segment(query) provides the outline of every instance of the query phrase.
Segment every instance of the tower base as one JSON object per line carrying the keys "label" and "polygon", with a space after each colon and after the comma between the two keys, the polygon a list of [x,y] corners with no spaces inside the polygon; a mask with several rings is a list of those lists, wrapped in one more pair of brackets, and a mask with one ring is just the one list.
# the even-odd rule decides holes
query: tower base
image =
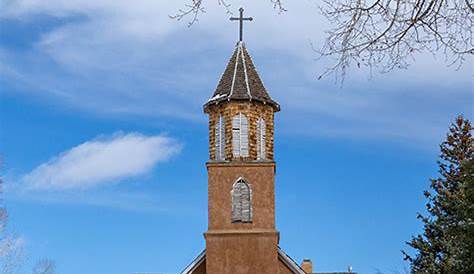
{"label": "tower base", "polygon": [[235,230],[227,230],[223,231],[211,230],[204,234],[206,241],[206,250],[207,254],[206,265],[206,274],[251,274],[255,273],[262,274],[273,274],[278,273],[278,250],[279,232],[275,230],[253,230],[249,231]]}

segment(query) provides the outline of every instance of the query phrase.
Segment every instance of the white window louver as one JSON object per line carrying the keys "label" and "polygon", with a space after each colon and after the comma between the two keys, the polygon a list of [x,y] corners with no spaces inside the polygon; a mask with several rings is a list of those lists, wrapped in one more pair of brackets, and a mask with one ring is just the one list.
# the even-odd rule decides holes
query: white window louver
{"label": "white window louver", "polygon": [[252,193],[251,186],[242,179],[240,177],[235,184],[234,182],[233,188],[231,192],[232,202],[232,222],[245,222],[247,223],[252,222]]}
{"label": "white window louver", "polygon": [[262,160],[266,159],[266,124],[264,119],[260,117],[257,123],[257,159]]}
{"label": "white window louver", "polygon": [[219,118],[215,126],[215,160],[224,160],[225,158],[225,121],[223,116],[219,116]]}
{"label": "white window louver", "polygon": [[233,155],[235,157],[248,157],[249,153],[248,144],[248,121],[245,115],[241,113],[233,117],[232,124],[232,133]]}

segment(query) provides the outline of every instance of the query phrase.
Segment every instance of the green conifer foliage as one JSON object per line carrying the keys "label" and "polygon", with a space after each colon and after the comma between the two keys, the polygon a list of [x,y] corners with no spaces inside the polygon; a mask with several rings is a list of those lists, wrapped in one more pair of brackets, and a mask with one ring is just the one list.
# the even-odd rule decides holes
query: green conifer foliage
{"label": "green conifer foliage", "polygon": [[441,153],[438,161],[439,169],[439,177],[431,180],[431,190],[423,192],[427,200],[426,206],[428,215],[418,214],[418,218],[422,221],[424,226],[423,233],[412,238],[407,244],[415,250],[415,255],[410,255],[404,251],[405,259],[410,262],[412,273],[449,274],[474,274],[474,211],[473,207],[474,195],[474,141],[472,135],[472,127],[470,121],[459,116],[451,126],[446,140],[440,145]]}

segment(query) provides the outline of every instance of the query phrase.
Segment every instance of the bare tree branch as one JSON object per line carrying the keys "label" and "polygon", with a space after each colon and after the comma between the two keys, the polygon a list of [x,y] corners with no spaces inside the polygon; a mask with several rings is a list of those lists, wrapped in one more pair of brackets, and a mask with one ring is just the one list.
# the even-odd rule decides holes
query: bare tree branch
{"label": "bare tree branch", "polygon": [[39,261],[38,261],[33,269],[33,274],[54,274],[55,272],[55,262],[49,259],[43,259]]}
{"label": "bare tree branch", "polygon": [[[185,4],[185,8],[181,9],[174,15],[170,15],[169,17],[176,20],[181,21],[182,19],[190,16],[191,20],[188,23],[188,27],[191,27],[194,23],[198,22],[199,15],[206,12],[203,4],[203,0],[191,0],[190,3]],[[281,0],[269,0],[273,5],[274,9],[277,9],[281,13],[287,11],[284,7]],[[231,4],[224,0],[217,0],[218,4],[224,7],[224,8],[228,14],[232,14],[231,9],[230,11]]]}
{"label": "bare tree branch", "polygon": [[[203,6],[203,1],[201,0],[191,0],[191,3],[185,4],[185,8],[183,9],[179,9],[178,12],[174,15],[170,15],[170,19],[175,19],[179,21],[186,17],[191,16],[192,19],[188,22],[188,28],[198,21],[198,18],[201,13],[205,13],[205,10]],[[219,5],[223,5],[227,12],[228,13],[230,13],[230,9],[229,11],[230,4],[227,4],[225,0],[217,0]]]}
{"label": "bare tree branch", "polygon": [[[0,274],[9,274],[18,273],[22,266],[25,256],[23,242],[21,238],[15,237],[9,234],[6,230],[8,218],[7,212],[3,205],[1,197],[0,200]],[[3,182],[0,177],[0,194],[2,194]]]}
{"label": "bare tree branch", "polygon": [[277,9],[279,12],[280,13],[287,11],[284,7],[281,1],[282,0],[271,0],[271,1],[273,4],[274,9]]}
{"label": "bare tree branch", "polygon": [[13,236],[8,235],[2,237],[0,244],[0,274],[10,274],[19,273],[23,265],[25,258],[25,253],[23,244],[21,239]]}
{"label": "bare tree branch", "polygon": [[371,1],[357,0],[324,0],[324,4],[321,8],[321,12],[333,26],[327,33],[327,38],[322,48],[318,49],[319,58],[330,57],[335,59],[335,63],[324,71],[319,78],[332,73],[344,79],[348,68],[353,64],[369,67],[370,69],[377,68],[385,73],[397,68],[407,68],[416,53],[428,51],[434,55],[441,53],[449,65],[457,65],[458,68],[462,66],[468,57],[472,57],[474,53],[474,44],[472,34],[472,26],[474,11],[474,2],[467,0],[375,0]]}

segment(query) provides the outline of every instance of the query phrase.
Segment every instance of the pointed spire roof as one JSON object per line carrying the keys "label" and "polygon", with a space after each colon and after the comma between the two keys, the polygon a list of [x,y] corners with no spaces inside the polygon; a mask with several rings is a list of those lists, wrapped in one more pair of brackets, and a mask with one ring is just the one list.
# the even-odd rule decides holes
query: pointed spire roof
{"label": "pointed spire roof", "polygon": [[225,70],[213,95],[203,107],[206,108],[212,104],[217,104],[221,102],[233,100],[250,101],[254,100],[262,103],[271,105],[276,111],[280,110],[279,104],[272,99],[266,90],[261,79],[258,74],[251,58],[247,51],[244,43],[240,41],[236,46],[233,54],[227,65]]}

